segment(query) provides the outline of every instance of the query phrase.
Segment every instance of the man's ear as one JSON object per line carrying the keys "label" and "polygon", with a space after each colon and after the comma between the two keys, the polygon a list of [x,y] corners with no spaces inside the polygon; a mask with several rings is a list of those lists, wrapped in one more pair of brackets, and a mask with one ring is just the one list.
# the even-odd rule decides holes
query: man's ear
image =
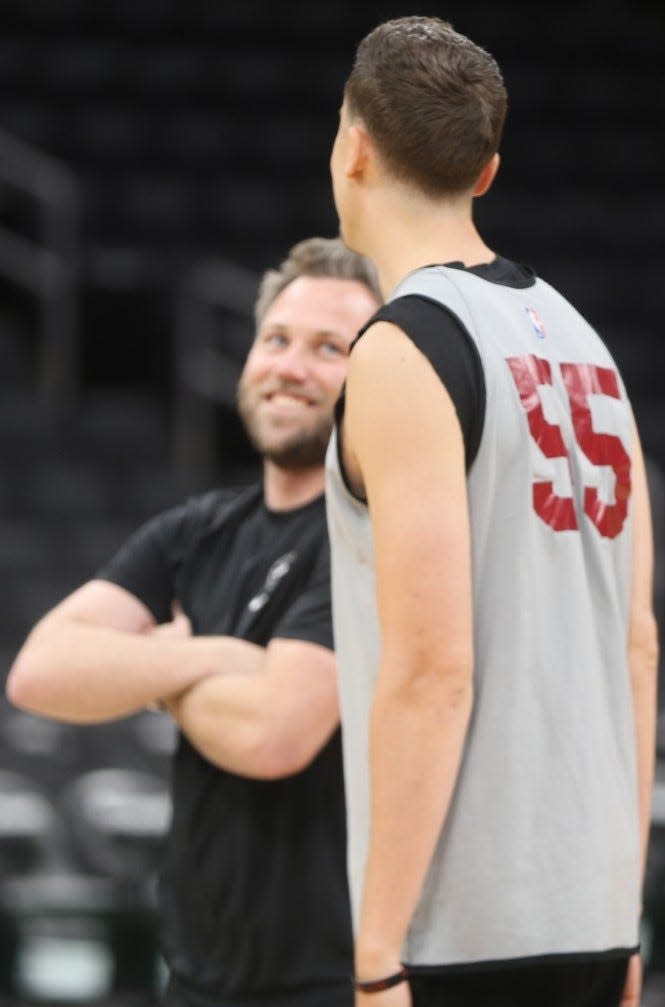
{"label": "man's ear", "polygon": [[355,123],[348,127],[346,156],[343,170],[348,178],[357,177],[365,173],[371,156],[372,147],[369,136],[362,125]]}
{"label": "man's ear", "polygon": [[483,169],[478,177],[472,192],[472,197],[482,196],[489,190],[497,174],[500,164],[500,155],[496,152]]}

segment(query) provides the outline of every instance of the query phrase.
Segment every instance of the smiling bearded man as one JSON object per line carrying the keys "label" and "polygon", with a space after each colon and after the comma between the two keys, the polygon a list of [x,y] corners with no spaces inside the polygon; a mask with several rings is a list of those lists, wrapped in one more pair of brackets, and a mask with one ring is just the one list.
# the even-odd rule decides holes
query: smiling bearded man
{"label": "smiling bearded man", "polygon": [[8,695],[17,706],[60,720],[91,723],[111,720],[161,701],[181,731],[173,768],[173,816],[160,882],[161,945],[172,976],[165,1001],[171,1007],[233,1007],[260,1003],[278,1007],[351,1007],[351,933],[346,879],[345,830],[336,674],[332,638],[329,558],[324,499],[324,454],[352,340],[379,303],[372,267],[338,240],[310,239],[296,246],[279,268],[263,277],[256,309],[257,333],[244,369],[239,392],[240,409],[263,463],[263,480],[240,491],[223,487],[159,515],[139,530],[95,577],[49,613],[32,632],[9,674]]}
{"label": "smiling bearded man", "polygon": [[[319,466],[323,463],[332,428],[333,408],[345,375],[348,352],[348,318],[372,309],[373,295],[355,279],[303,275],[289,282],[257,319],[257,336],[247,359],[238,388],[238,409],[253,445],[264,458],[284,469],[305,469]],[[273,284],[275,273],[268,273],[264,287]]]}

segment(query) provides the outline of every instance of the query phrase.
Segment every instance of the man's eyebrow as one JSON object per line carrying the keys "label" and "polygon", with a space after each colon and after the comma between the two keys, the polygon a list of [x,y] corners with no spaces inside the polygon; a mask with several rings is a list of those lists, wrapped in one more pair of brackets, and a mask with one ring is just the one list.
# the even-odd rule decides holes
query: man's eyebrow
{"label": "man's eyebrow", "polygon": [[[344,341],[344,337],[343,333],[339,331],[328,329],[317,329],[310,334],[315,338],[326,338]],[[262,325],[258,332],[265,331],[289,331],[292,327],[288,324],[283,322],[275,321]]]}

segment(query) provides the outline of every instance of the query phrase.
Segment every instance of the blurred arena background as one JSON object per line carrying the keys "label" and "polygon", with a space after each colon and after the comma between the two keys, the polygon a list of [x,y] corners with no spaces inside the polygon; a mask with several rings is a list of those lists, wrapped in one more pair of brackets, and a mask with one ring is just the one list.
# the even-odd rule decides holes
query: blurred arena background
{"label": "blurred arena background", "polygon": [[[659,556],[656,603],[661,624],[665,613],[665,416],[662,312],[665,218],[664,156],[665,20],[662,4],[613,0],[531,4],[490,0],[442,3],[208,0],[0,0],[0,574],[5,585],[0,610],[1,680],[27,630],[45,610],[92,573],[142,520],[191,491],[248,480],[256,467],[233,410],[235,382],[252,334],[251,310],[258,274],[303,236],[337,233],[327,167],[341,93],[356,43],[377,21],[408,13],[439,14],[494,53],[504,71],[512,99],[500,176],[490,197],[478,205],[478,220],[490,244],[556,284],[600,330],[618,360],[635,405],[649,462]],[[0,700],[0,1004],[152,1005],[163,978],[154,928],[153,883],[169,813],[168,768],[174,737],[168,717],[149,713],[102,727],[75,728],[25,715]],[[665,1004],[665,728],[661,733],[646,906],[647,1007]]]}

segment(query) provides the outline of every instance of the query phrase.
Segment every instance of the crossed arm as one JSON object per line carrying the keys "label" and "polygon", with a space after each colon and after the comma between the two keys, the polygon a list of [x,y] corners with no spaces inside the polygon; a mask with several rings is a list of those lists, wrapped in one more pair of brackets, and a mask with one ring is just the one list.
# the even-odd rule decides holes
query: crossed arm
{"label": "crossed arm", "polygon": [[52,609],[33,629],[14,662],[7,681],[7,696],[13,704],[30,712],[75,723],[96,723],[132,714],[157,701],[165,704],[193,745],[208,759],[226,770],[260,778],[273,778],[293,774],[306,766],[331,735],[339,719],[334,656],[327,648],[299,640],[275,639],[265,648],[227,636],[190,636],[188,621],[181,616],[165,627],[158,627],[150,611],[132,594],[109,582],[93,579]]}

